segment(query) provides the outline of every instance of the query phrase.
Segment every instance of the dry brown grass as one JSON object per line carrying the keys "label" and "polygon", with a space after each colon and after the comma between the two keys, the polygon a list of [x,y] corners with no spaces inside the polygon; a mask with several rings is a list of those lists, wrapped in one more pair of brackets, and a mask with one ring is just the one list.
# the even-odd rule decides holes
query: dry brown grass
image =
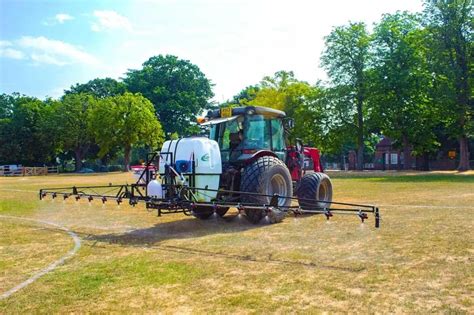
{"label": "dry brown grass", "polygon": [[[375,231],[372,220],[363,226],[354,217],[340,216],[327,223],[321,215],[296,219],[288,217],[282,224],[254,226],[231,213],[224,219],[201,221],[180,215],[170,215],[159,218],[140,207],[133,208],[109,204],[104,208],[98,203],[88,207],[87,202],[38,201],[34,192],[43,187],[131,182],[131,174],[13,178],[0,178],[0,213],[48,220],[67,226],[83,238],[83,246],[76,256],[58,269],[0,303],[0,313],[25,312],[114,312],[217,313],[308,312],[405,313],[448,312],[473,313],[474,272],[473,261],[474,174],[368,173],[333,173],[336,200],[380,204],[383,217],[382,228]],[[0,219],[0,293],[16,282],[23,281],[36,270],[55,260],[74,245],[64,232],[30,223]]]}

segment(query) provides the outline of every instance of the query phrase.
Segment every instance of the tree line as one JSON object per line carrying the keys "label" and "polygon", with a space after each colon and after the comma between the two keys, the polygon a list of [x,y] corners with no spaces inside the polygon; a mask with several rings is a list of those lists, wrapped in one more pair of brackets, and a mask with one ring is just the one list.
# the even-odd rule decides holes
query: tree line
{"label": "tree line", "polygon": [[425,1],[423,13],[416,14],[401,12],[383,15],[370,31],[365,23],[352,22],[335,28],[325,38],[325,46],[320,63],[327,72],[329,81],[312,84],[297,79],[292,71],[279,71],[244,89],[228,101],[218,104],[212,102],[212,84],[195,64],[174,56],[154,56],[144,63],[141,69],[129,70],[121,81],[105,78],[74,85],[58,100],[49,99],[43,100],[17,94],[0,96],[0,164],[13,163],[33,164],[53,162],[58,156],[63,159],[74,158],[77,171],[81,168],[83,160],[98,158],[105,163],[118,156],[124,156],[124,164],[128,166],[132,149],[157,146],[166,138],[200,133],[194,117],[215,106],[237,106],[254,105],[271,107],[283,110],[296,121],[292,136],[319,148],[327,155],[337,156],[351,150],[357,150],[357,168],[362,169],[364,160],[371,154],[381,135],[390,137],[404,152],[406,169],[410,167],[410,152],[417,156],[430,156],[445,142],[456,140],[459,153],[459,170],[469,169],[469,142],[474,135],[473,112],[473,33],[474,27],[473,6],[471,0],[452,0],[447,1]]}
{"label": "tree line", "polygon": [[0,95],[0,164],[16,164],[31,165],[55,163],[58,157],[62,160],[74,159],[76,172],[82,169],[84,160],[99,159],[104,165],[118,156],[123,156],[123,163],[128,171],[132,148],[155,148],[160,145],[166,135],[175,137],[195,133],[199,130],[195,122],[195,117],[212,104],[208,101],[213,97],[210,82],[198,68],[188,61],[179,59],[175,56],[159,56],[151,57],[139,70],[129,70],[123,80],[119,81],[109,78],[92,80],[86,83],[73,85],[59,100],[49,98],[44,101],[17,93]]}
{"label": "tree line", "polygon": [[373,150],[381,135],[390,137],[404,152],[406,170],[411,167],[410,153],[416,156],[428,156],[436,152],[441,144],[453,139],[457,140],[459,151],[459,170],[469,170],[469,141],[473,139],[474,132],[473,115],[474,111],[473,90],[474,49],[473,40],[474,29],[473,4],[470,0],[425,1],[423,13],[417,14],[402,12],[383,15],[370,32],[364,23],[351,22],[343,26],[335,27],[325,39],[325,48],[321,58],[321,64],[328,74],[329,82],[319,82],[313,85],[297,80],[292,71],[279,71],[272,77],[266,77],[258,84],[246,88],[223,106],[242,104],[269,106],[284,110],[297,121],[294,135],[320,148],[327,154],[340,154],[352,149],[357,150],[357,169],[362,170],[365,156]]}

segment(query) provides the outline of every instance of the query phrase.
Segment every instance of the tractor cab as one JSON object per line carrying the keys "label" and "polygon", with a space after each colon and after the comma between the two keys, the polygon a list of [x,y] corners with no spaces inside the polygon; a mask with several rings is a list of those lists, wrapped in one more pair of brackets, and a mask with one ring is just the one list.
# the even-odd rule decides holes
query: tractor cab
{"label": "tractor cab", "polygon": [[244,162],[261,152],[273,152],[280,160],[285,161],[286,157],[286,145],[283,121],[286,115],[281,111],[269,108],[253,106],[246,107],[225,108],[209,111],[207,115],[207,121],[201,124],[201,125],[210,127],[209,138],[216,141],[219,145],[223,162],[232,164]]}

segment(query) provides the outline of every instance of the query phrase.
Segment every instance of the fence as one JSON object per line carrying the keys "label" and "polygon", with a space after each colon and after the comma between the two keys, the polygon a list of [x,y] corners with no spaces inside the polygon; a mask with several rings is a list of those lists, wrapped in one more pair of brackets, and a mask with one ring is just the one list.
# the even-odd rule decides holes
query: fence
{"label": "fence", "polygon": [[32,167],[27,167],[12,165],[5,165],[0,167],[0,176],[31,176],[46,175],[55,173],[56,174],[60,172],[56,166]]}

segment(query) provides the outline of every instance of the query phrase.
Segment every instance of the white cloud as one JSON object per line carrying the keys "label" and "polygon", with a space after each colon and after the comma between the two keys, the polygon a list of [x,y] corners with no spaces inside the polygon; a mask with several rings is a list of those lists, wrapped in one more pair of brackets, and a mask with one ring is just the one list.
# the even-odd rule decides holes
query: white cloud
{"label": "white cloud", "polygon": [[55,17],[50,17],[43,21],[42,24],[46,26],[53,26],[59,24],[63,24],[67,21],[73,20],[75,18],[69,14],[65,13],[59,13],[54,16]]}
{"label": "white cloud", "polygon": [[97,22],[91,24],[91,30],[97,32],[108,29],[115,30],[125,30],[130,31],[132,30],[132,26],[129,20],[125,17],[112,10],[97,10],[92,13],[97,18]]}
{"label": "white cloud", "polygon": [[0,45],[0,57],[2,57],[20,60],[23,59],[25,59],[25,54],[21,51],[15,49],[9,48],[2,48]]}
{"label": "white cloud", "polygon": [[13,44],[12,42],[3,40],[0,40],[0,57],[2,57],[14,59],[24,59],[25,57],[24,53],[23,52],[16,49],[12,48]]}
{"label": "white cloud", "polygon": [[0,47],[5,47],[12,46],[12,43],[10,41],[0,40]]}
{"label": "white cloud", "polygon": [[63,65],[76,63],[89,64],[98,64],[99,62],[97,58],[78,47],[62,41],[49,39],[43,36],[37,37],[25,36],[17,41],[18,46],[24,50],[28,50],[28,54],[34,62],[52,64],[61,66]]}
{"label": "white cloud", "polygon": [[66,21],[75,19],[74,18],[74,17],[68,14],[64,13],[58,13],[60,14],[56,14],[55,17],[56,21],[58,21],[58,23],[62,24]]}
{"label": "white cloud", "polygon": [[66,65],[67,63],[57,58],[52,56],[45,53],[40,54],[34,53],[32,53],[30,57],[32,58],[30,59],[38,63],[40,63],[51,64],[61,66]]}

